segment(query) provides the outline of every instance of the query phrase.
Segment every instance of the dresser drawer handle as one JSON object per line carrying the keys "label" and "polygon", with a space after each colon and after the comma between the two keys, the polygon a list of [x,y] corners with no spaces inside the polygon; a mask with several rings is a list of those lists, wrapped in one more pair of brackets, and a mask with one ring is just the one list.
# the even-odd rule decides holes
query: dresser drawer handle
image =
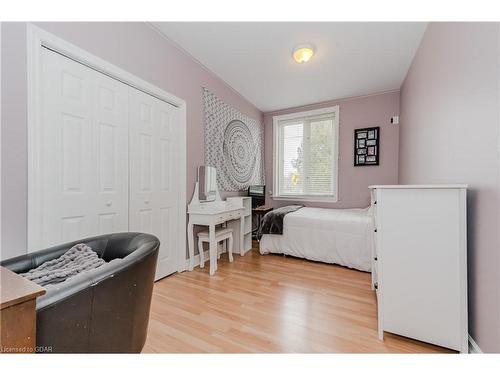
{"label": "dresser drawer handle", "polygon": [[374,232],[377,233],[377,229],[374,229]]}
{"label": "dresser drawer handle", "polygon": [[374,257],[374,260],[377,261],[378,261],[378,257]]}

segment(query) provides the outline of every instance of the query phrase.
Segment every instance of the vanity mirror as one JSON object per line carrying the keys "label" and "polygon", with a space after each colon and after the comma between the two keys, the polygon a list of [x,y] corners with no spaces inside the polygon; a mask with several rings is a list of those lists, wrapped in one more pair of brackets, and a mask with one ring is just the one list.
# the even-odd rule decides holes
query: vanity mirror
{"label": "vanity mirror", "polygon": [[198,166],[198,180],[199,192],[198,196],[199,202],[210,202],[216,200],[217,191],[216,168],[209,166]]}

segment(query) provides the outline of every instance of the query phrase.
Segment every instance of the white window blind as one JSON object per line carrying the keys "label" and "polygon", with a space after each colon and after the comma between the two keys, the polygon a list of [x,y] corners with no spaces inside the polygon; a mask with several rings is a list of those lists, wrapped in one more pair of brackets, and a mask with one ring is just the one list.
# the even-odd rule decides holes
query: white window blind
{"label": "white window blind", "polygon": [[337,201],[337,195],[338,115],[338,106],[331,108],[301,113],[294,115],[279,116],[274,118],[274,149],[275,166],[274,191],[273,198],[325,201]]}

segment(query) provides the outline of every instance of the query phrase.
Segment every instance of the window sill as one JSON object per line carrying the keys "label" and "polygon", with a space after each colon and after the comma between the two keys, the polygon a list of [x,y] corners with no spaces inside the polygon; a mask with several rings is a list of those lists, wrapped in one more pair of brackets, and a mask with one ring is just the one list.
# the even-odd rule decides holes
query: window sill
{"label": "window sill", "polygon": [[271,199],[281,201],[289,201],[310,202],[315,202],[334,203],[338,202],[338,201],[337,197],[332,197],[310,196],[271,196]]}

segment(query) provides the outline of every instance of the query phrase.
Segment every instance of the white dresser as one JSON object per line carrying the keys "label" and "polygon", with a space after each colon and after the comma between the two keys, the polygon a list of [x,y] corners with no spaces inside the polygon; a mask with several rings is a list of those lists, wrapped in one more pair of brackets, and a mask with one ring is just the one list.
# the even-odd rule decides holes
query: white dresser
{"label": "white dresser", "polygon": [[467,280],[466,199],[466,185],[383,185],[370,186],[374,219],[375,244],[373,252],[372,281],[377,294],[379,339],[383,339],[383,331],[393,333],[464,352],[468,352],[467,291]]}

